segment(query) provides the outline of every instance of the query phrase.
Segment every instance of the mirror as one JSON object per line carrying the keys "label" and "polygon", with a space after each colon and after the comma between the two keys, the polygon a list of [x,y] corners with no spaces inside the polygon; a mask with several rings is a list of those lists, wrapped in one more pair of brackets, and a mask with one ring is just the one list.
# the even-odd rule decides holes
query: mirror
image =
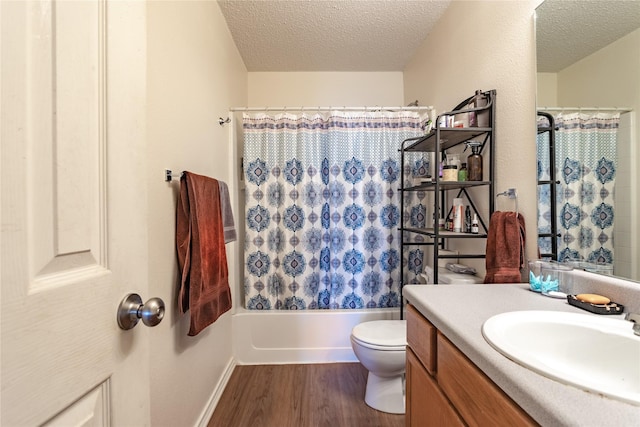
{"label": "mirror", "polygon": [[[632,118],[640,109],[640,64],[640,1],[594,0],[545,0],[536,10],[536,33],[538,77],[537,102],[539,110],[555,106],[547,111],[554,115],[560,112],[560,107],[570,107],[563,113],[578,112],[573,107],[586,109],[626,107],[632,111],[621,115],[618,144],[622,142],[627,146],[617,158],[626,162],[627,171],[637,171],[640,165],[639,128],[632,126]],[[615,227],[620,221],[627,231],[614,240],[616,257],[625,263],[621,268],[615,267],[613,274],[628,279],[640,281],[640,235],[637,212],[640,208],[638,176],[621,170],[615,186],[616,197],[626,197],[625,206],[616,207]],[[619,178],[624,178],[630,185],[617,183]]]}

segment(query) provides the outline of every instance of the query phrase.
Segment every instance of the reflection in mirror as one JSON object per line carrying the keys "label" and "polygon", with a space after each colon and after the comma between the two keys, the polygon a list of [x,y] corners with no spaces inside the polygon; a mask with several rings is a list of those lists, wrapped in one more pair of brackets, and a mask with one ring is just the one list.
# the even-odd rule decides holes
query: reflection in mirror
{"label": "reflection in mirror", "polygon": [[[562,261],[572,261],[575,266],[640,281],[640,227],[637,219],[640,206],[639,188],[637,167],[640,163],[639,128],[633,125],[640,103],[640,1],[545,0],[536,11],[538,82],[537,102],[539,112],[546,112],[550,117],[539,116],[538,149],[538,201],[539,249],[541,254]],[[553,241],[553,236],[557,236],[557,245]]]}

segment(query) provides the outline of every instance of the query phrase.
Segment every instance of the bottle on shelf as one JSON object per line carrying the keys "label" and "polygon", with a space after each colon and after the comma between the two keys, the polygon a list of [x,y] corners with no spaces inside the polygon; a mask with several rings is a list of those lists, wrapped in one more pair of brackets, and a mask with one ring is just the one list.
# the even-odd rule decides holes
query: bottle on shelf
{"label": "bottle on shelf", "polygon": [[471,212],[470,207],[471,206],[467,205],[465,211],[465,232],[467,233],[471,233],[472,225]]}
{"label": "bottle on shelf", "polygon": [[[477,127],[477,115],[475,111],[472,111],[468,113],[468,119],[469,127]],[[474,96],[467,106],[467,108],[472,109],[476,108],[475,103],[475,96]]]}
{"label": "bottle on shelf", "polygon": [[457,181],[458,179],[458,173],[456,165],[444,165],[443,170],[442,181]]}
{"label": "bottle on shelf", "polygon": [[466,163],[461,163],[461,166],[459,170],[458,171],[458,181],[467,181],[468,173],[467,166],[466,168]]}
{"label": "bottle on shelf", "polygon": [[479,232],[479,228],[478,223],[477,214],[474,214],[473,221],[472,219],[471,226],[471,233],[474,234],[478,234]]}
{"label": "bottle on shelf", "polygon": [[463,198],[454,198],[453,201],[453,231],[458,233],[463,232],[464,214]]}
{"label": "bottle on shelf", "polygon": [[445,232],[446,231],[453,231],[453,219],[449,218],[447,218],[447,220],[444,225]]}
{"label": "bottle on shelf", "polygon": [[[469,113],[469,119],[468,117],[470,127],[489,127],[489,110],[484,110],[482,111],[473,111]],[[472,108],[479,108],[484,107],[488,105],[488,99],[486,95],[480,90],[476,90],[475,95],[471,101],[469,105]]]}
{"label": "bottle on shelf", "polygon": [[467,180],[472,181],[483,181],[483,159],[481,154],[479,153],[482,143],[477,141],[470,141],[466,143],[469,148],[471,146],[472,154],[468,156],[467,161],[468,171],[467,176]]}

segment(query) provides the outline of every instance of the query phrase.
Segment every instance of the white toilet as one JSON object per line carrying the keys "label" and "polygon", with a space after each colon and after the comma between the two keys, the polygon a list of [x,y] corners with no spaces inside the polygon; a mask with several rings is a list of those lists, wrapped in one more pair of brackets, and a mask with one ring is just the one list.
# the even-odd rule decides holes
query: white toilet
{"label": "white toilet", "polygon": [[406,320],[379,320],[361,323],[352,328],[351,342],[354,353],[365,368],[369,371],[366,388],[365,401],[367,405],[382,412],[400,414],[405,414],[405,391],[404,380],[406,357]]}

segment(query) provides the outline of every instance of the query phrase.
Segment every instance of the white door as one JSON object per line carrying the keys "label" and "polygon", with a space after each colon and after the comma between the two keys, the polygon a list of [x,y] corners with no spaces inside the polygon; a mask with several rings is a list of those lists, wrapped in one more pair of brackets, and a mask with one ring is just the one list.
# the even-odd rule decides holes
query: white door
{"label": "white door", "polygon": [[141,324],[127,332],[117,328],[116,307],[127,292],[135,292],[148,300],[147,283],[144,112],[145,90],[145,3],[100,0],[58,1],[0,1],[1,37],[1,187],[2,191],[1,292],[1,426],[63,425],[97,425],[137,426],[149,424],[148,328]]}

